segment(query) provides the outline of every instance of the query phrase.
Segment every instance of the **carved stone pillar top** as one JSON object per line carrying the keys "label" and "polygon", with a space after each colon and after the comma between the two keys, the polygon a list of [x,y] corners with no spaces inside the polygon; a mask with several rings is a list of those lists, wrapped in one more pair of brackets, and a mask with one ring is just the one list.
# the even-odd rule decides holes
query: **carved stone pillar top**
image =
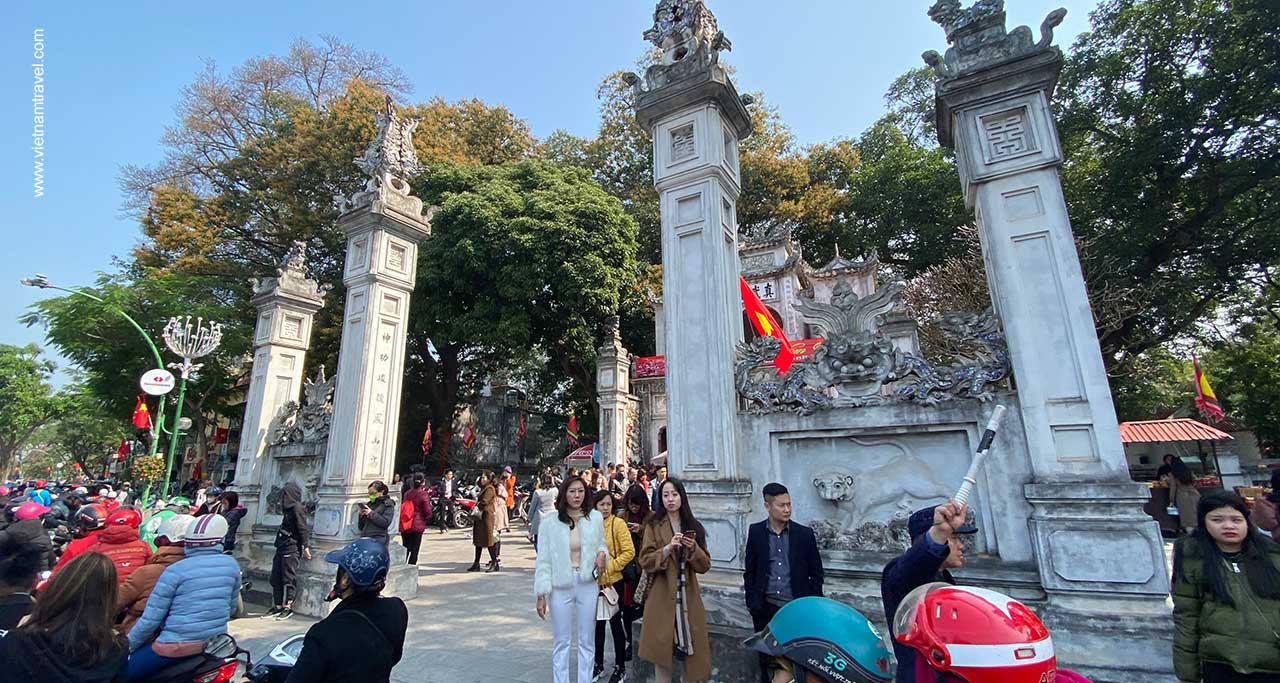
{"label": "carved stone pillar top", "polygon": [[955,147],[954,112],[961,108],[981,105],[1017,92],[1042,92],[1046,101],[1051,98],[1062,66],[1063,54],[1053,43],[1053,29],[1061,23],[1066,14],[1064,8],[1051,12],[1040,27],[1041,34],[1038,42],[1033,42],[1031,30],[1025,25],[1006,32],[1004,0],[980,0],[968,9],[961,9],[959,0],[938,0],[929,11],[930,17],[943,27],[951,46],[942,57],[935,51],[924,52],[923,59],[939,76],[937,107],[938,134],[941,144],[949,148]]}
{"label": "carved stone pillar top", "polygon": [[660,0],[655,8],[653,25],[643,36],[660,50],[660,62],[647,69],[644,78],[628,72],[623,79],[633,88],[637,121],[644,129],[651,131],[655,122],[674,113],[688,110],[692,106],[708,101],[715,102],[724,116],[731,124],[739,140],[748,137],[752,130],[751,118],[745,107],[751,100],[739,96],[724,66],[719,63],[720,50],[731,50],[731,43],[718,28],[715,18],[702,0]]}
{"label": "carved stone pillar top", "polygon": [[261,279],[255,278],[250,279],[253,290],[252,303],[259,308],[278,302],[303,310],[314,312],[319,310],[330,287],[310,278],[306,262],[306,242],[296,240],[285,255],[276,272],[276,276]]}

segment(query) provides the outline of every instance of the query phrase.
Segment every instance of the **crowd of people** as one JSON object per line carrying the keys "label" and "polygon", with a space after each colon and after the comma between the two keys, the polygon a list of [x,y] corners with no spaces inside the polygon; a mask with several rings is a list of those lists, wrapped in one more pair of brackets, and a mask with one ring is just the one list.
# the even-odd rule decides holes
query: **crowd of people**
{"label": "crowd of people", "polygon": [[[37,482],[0,489],[0,670],[46,681],[132,681],[199,653],[209,637],[223,633],[238,608],[241,572],[230,553],[245,510],[235,492],[208,485],[144,512],[125,485],[97,490]],[[635,656],[653,665],[656,681],[708,680],[714,667],[699,577],[712,569],[706,528],[696,516],[683,483],[661,467],[646,470],[622,466],[538,473],[528,503],[528,537],[535,549],[534,611],[552,626],[552,670],[555,683],[571,681],[571,652],[576,649],[576,680],[622,683]],[[763,518],[748,529],[742,575],[743,599],[756,635],[751,641],[764,683],[832,680],[807,652],[816,643],[847,666],[842,681],[912,683],[1022,681],[989,666],[967,671],[963,657],[938,656],[969,637],[930,619],[943,608],[1010,615],[990,654],[1037,652],[1035,661],[1017,664],[1055,666],[1049,632],[1031,611],[999,593],[959,586],[951,572],[966,566],[964,538],[978,532],[967,507],[952,501],[916,511],[907,520],[910,547],[882,569],[881,596],[897,673],[889,677],[890,655],[869,619],[846,605],[824,598],[824,567],[813,530],[793,520],[790,493],[783,484],[769,483],[760,491]],[[1173,495],[1185,534],[1175,542],[1173,572],[1174,665],[1180,683],[1280,683],[1280,476],[1276,472],[1270,493],[1250,506],[1230,491]],[[359,540],[324,558],[338,567],[329,599],[341,601],[331,615],[311,628],[290,681],[386,680],[402,655],[409,615],[402,600],[381,596],[390,568],[389,540],[398,528],[412,564],[417,561],[424,532],[438,519],[442,534],[461,489],[471,486],[448,471],[429,488],[425,473],[415,470],[403,479],[399,502],[384,481],[371,481],[357,517]],[[266,616],[287,620],[293,613],[300,562],[312,559],[308,515],[300,486],[290,481],[282,487],[271,579],[273,603]],[[476,556],[470,570],[500,571],[502,539],[517,516],[516,474],[509,469],[479,473],[470,528]],[[1174,458],[1164,475],[1185,484],[1184,466]],[[1059,666],[1058,681],[1085,680]],[[604,667],[609,637],[612,641],[612,670]],[[645,624],[637,643],[634,623]]]}

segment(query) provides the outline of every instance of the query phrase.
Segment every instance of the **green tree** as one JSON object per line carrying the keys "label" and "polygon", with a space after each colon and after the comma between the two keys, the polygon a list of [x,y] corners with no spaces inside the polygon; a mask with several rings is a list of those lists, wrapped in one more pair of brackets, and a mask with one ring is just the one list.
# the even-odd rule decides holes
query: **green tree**
{"label": "green tree", "polygon": [[79,466],[79,470],[88,476],[100,476],[117,453],[122,440],[131,436],[132,428],[127,414],[118,406],[104,406],[85,386],[77,384],[64,388],[65,404],[61,417],[41,429],[36,438],[44,447],[55,463],[73,463]]}
{"label": "green tree", "polygon": [[[248,282],[193,274],[182,268],[167,271],[153,270],[149,275],[135,278],[102,276],[95,287],[86,290],[107,303],[101,303],[77,294],[54,297],[37,302],[20,320],[29,325],[43,325],[49,343],[80,370],[78,391],[92,397],[92,401],[126,421],[134,410],[140,376],[156,364],[151,350],[119,312],[123,311],[139,323],[169,361],[178,360],[163,346],[162,331],[169,318],[180,314],[223,323],[222,343],[214,353],[198,362],[203,364],[197,379],[188,385],[182,413],[193,420],[196,446],[202,457],[209,448],[205,428],[209,415],[239,403],[243,392],[236,384],[248,373],[243,360],[250,350],[255,314],[247,304]],[[176,392],[165,400],[176,401]],[[173,415],[171,403],[166,415]]]}
{"label": "green tree", "polygon": [[1100,321],[1099,334],[1105,361],[1113,372],[1147,350],[1191,332],[1193,324],[1213,313],[1222,300],[1249,286],[1248,276],[1274,268],[1280,256],[1280,205],[1275,199],[1280,180],[1280,42],[1280,14],[1268,0],[1242,0],[1226,3],[1204,0],[1106,0],[1091,14],[1092,31],[1081,36],[1067,60],[1058,94],[1060,130],[1067,157],[1062,177],[1075,232],[1093,244],[1083,260],[1092,286],[1112,285],[1134,304],[1114,321]]}
{"label": "green tree", "polygon": [[1240,326],[1233,339],[1215,344],[1203,359],[1212,384],[1227,413],[1252,427],[1261,443],[1268,446],[1280,445],[1280,335],[1271,324],[1250,322]]}
{"label": "green tree", "polygon": [[[635,223],[618,200],[605,193],[585,171],[538,161],[524,161],[514,165],[489,167],[438,164],[414,182],[415,192],[440,208],[433,218],[433,236],[423,243],[419,260],[418,287],[423,294],[413,299],[407,391],[426,398],[436,445],[449,444],[452,423],[461,402],[477,392],[485,380],[520,365],[520,359],[541,353],[551,360],[544,371],[571,385],[570,400],[584,403],[594,400],[595,349],[608,317],[616,313],[625,294],[634,289],[638,271]],[[401,444],[418,443],[423,428],[420,416],[415,423],[407,407]]]}
{"label": "green tree", "polygon": [[1157,346],[1147,350],[1125,365],[1121,371],[1110,376],[1110,383],[1117,416],[1121,421],[1150,420],[1188,403],[1194,395],[1193,375],[1190,362],[1186,359],[1178,356],[1164,346]]}
{"label": "green tree", "polygon": [[32,438],[40,428],[58,418],[65,411],[63,398],[55,394],[49,381],[55,369],[54,363],[42,357],[40,349],[33,344],[22,347],[0,344],[0,409],[0,472],[7,473],[19,449],[30,444]]}

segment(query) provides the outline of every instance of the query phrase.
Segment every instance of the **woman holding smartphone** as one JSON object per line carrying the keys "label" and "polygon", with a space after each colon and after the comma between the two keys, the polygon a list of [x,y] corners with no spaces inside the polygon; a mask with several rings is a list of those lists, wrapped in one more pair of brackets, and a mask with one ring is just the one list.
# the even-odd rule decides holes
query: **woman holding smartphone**
{"label": "woman holding smartphone", "polygon": [[587,483],[580,477],[571,477],[562,484],[556,503],[557,515],[541,522],[534,581],[537,615],[545,620],[549,610],[553,628],[553,683],[569,683],[569,649],[575,630],[577,639],[578,683],[590,683],[593,678],[597,600],[599,592],[597,581],[606,568],[608,556],[602,515],[592,510],[587,494]]}
{"label": "woman holding smartphone", "polygon": [[712,673],[706,617],[697,577],[709,571],[711,564],[705,541],[705,530],[692,514],[682,482],[669,477],[660,486],[658,494],[662,506],[644,526],[640,562],[641,568],[651,576],[652,583],[644,605],[644,626],[639,652],[641,658],[654,664],[657,683],[671,683],[674,658],[684,661],[684,681],[707,680]]}

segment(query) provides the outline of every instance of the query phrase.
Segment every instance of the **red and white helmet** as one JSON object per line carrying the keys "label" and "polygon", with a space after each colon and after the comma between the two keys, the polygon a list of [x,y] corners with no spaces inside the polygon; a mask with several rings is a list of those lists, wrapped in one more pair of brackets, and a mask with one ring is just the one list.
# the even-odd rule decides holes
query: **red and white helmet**
{"label": "red and white helmet", "polygon": [[979,588],[954,586],[944,583],[930,583],[915,589],[903,600],[894,617],[893,629],[895,640],[917,650],[935,670],[956,676],[969,683],[1054,683],[1056,678],[1056,658],[1050,634],[1038,616],[1023,604],[1001,593]]}
{"label": "red and white helmet", "polygon": [[142,523],[142,517],[137,511],[131,508],[119,508],[112,511],[108,514],[107,521],[107,526],[128,526],[134,528],[139,528]]}

